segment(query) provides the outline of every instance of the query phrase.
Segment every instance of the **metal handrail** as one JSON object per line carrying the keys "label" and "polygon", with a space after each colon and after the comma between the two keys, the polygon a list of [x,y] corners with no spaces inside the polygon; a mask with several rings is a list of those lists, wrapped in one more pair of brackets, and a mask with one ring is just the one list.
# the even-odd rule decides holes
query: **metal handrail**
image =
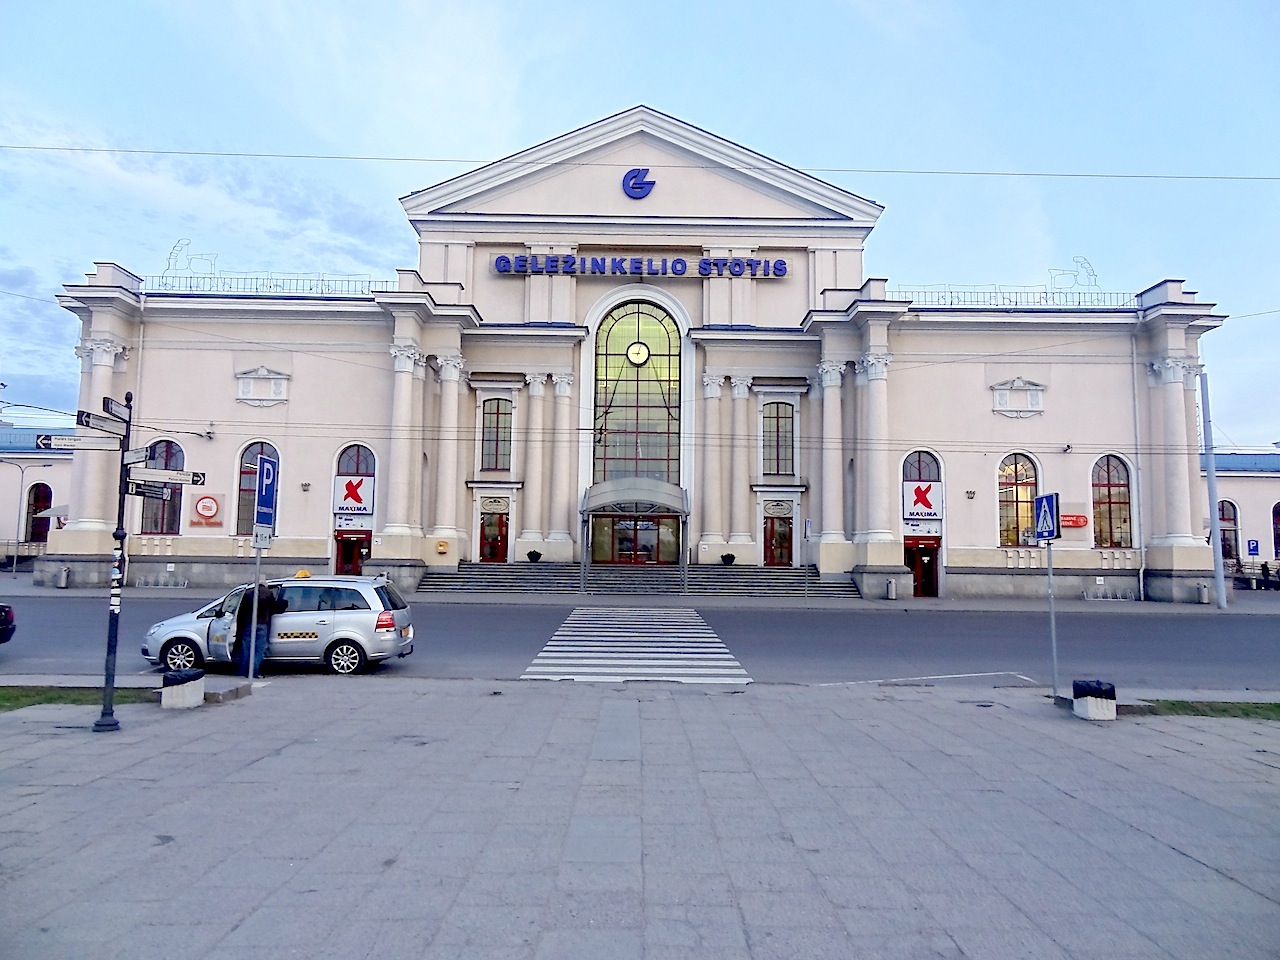
{"label": "metal handrail", "polygon": [[143,277],[143,290],[150,293],[195,293],[241,295],[366,296],[383,292],[395,292],[398,288],[398,281],[378,281],[365,277],[313,275],[298,276],[260,275],[168,275]]}
{"label": "metal handrail", "polygon": [[904,290],[887,291],[887,300],[908,301],[923,306],[1028,308],[1091,307],[1138,309],[1136,294],[1087,290],[1067,291],[937,290]]}

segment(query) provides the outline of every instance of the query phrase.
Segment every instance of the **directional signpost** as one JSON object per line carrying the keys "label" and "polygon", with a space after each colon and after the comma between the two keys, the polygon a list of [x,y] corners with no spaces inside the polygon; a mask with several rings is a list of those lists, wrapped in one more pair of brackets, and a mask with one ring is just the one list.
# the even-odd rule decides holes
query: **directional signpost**
{"label": "directional signpost", "polygon": [[137,481],[146,481],[165,484],[183,484],[200,486],[205,484],[205,474],[201,472],[178,470],[168,470],[136,467],[130,471],[130,479]]}
{"label": "directional signpost", "polygon": [[103,416],[85,411],[77,411],[77,426],[94,429],[126,438],[128,430],[128,421],[122,421],[112,418]]}
{"label": "directional signpost", "polygon": [[1037,540],[1045,542],[1047,562],[1047,581],[1049,601],[1053,696],[1056,700],[1058,693],[1058,664],[1056,634],[1056,620],[1054,600],[1052,552],[1052,541],[1061,537],[1061,517],[1059,507],[1059,494],[1051,493],[1035,497],[1033,509],[1035,536]]}
{"label": "directional signpost", "polygon": [[82,411],[77,412],[77,424],[122,438],[109,449],[120,449],[121,461],[119,469],[117,523],[113,535],[114,542],[110,589],[107,648],[104,677],[102,713],[91,729],[95,732],[111,732],[119,729],[119,722],[113,711],[114,688],[122,588],[124,576],[125,511],[126,495],[130,492],[123,457],[129,446],[133,394],[127,391],[123,404],[109,397],[103,399],[104,416]]}
{"label": "directional signpost", "polygon": [[70,435],[59,435],[37,434],[35,440],[36,449],[47,450],[77,450],[81,449],[102,450],[119,450],[121,445],[120,440],[110,437]]}
{"label": "directional signpost", "polygon": [[149,499],[170,500],[172,495],[172,489],[164,484],[138,481],[130,479],[126,481],[126,494],[130,496],[137,496]]}
{"label": "directional signpost", "polygon": [[251,680],[254,670],[259,612],[258,604],[259,594],[257,586],[261,581],[261,564],[262,550],[269,548],[274,530],[278,497],[279,460],[260,454],[257,462],[254,523],[252,545],[255,551],[255,569],[247,667]]}

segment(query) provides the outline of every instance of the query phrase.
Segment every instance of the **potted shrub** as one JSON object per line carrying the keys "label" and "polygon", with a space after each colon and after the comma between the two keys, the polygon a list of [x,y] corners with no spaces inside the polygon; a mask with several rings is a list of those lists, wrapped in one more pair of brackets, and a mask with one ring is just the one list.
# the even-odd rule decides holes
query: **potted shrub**
{"label": "potted shrub", "polygon": [[732,553],[725,553],[720,556],[721,563],[727,566],[733,564],[736,556]]}
{"label": "potted shrub", "polygon": [[541,559],[542,555],[538,550],[531,550],[527,552],[527,557],[529,562],[536,563]]}

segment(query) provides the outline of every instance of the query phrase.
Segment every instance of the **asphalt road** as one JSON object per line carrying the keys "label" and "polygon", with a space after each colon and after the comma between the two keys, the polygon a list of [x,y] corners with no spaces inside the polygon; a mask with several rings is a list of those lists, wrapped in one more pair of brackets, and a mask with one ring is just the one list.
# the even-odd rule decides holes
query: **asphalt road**
{"label": "asphalt road", "polygon": [[[989,674],[996,683],[1023,677],[1045,685],[1052,677],[1047,612],[992,612],[864,607],[848,610],[750,609],[693,605],[757,683],[824,683]],[[1058,613],[1060,679],[1096,677],[1134,688],[1280,689],[1280,614],[1222,615],[1153,605],[1140,610]],[[569,597],[564,605],[438,604],[411,598],[417,641],[414,655],[379,668],[391,674],[445,678],[518,679],[574,607]],[[104,597],[22,596],[12,600],[19,627],[15,640],[0,647],[0,674],[64,674],[101,676],[106,645],[107,607]],[[195,608],[209,598],[187,594],[170,598],[127,598],[122,609],[117,671],[121,674],[150,672],[139,652],[140,639],[152,622]]]}

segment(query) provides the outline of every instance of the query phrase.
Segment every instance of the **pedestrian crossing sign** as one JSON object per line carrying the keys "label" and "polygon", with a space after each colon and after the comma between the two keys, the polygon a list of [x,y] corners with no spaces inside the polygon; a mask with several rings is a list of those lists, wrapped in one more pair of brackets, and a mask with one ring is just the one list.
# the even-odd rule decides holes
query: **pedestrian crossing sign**
{"label": "pedestrian crossing sign", "polygon": [[1035,536],[1037,540],[1051,540],[1061,538],[1060,525],[1059,496],[1056,492],[1035,497],[1034,502]]}

